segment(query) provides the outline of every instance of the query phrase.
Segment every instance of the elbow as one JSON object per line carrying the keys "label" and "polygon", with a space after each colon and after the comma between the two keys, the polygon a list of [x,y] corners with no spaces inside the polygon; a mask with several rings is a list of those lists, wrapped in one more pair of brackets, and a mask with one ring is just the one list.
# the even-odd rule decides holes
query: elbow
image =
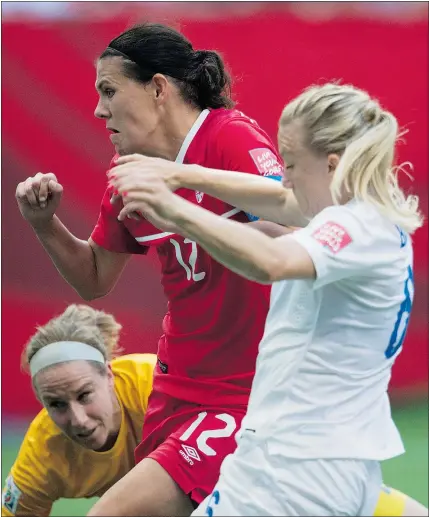
{"label": "elbow", "polygon": [[271,259],[266,261],[264,270],[264,279],[263,283],[268,284],[272,284],[279,281],[287,279],[288,277],[286,273],[287,269],[287,263],[284,256],[281,254],[277,255],[273,254],[270,258]]}
{"label": "elbow", "polygon": [[271,239],[266,237],[263,238],[267,241],[265,246],[257,252],[253,251],[247,261],[248,274],[243,273],[250,279],[262,284],[272,284],[283,279],[287,278],[287,268],[288,258],[286,253],[284,252],[282,244],[278,242],[278,239]]}
{"label": "elbow", "polygon": [[283,226],[289,226],[293,223],[295,226],[295,218],[291,217],[291,213],[288,202],[288,195],[289,193],[287,189],[283,188],[282,189],[275,200],[273,200],[272,209],[272,215],[270,219],[271,222],[279,224]]}
{"label": "elbow", "polygon": [[82,300],[86,302],[90,302],[104,297],[108,294],[110,293],[111,289],[94,289],[88,290],[86,286],[85,288],[75,289],[78,294]]}
{"label": "elbow", "polygon": [[97,295],[96,293],[82,290],[75,289],[81,299],[86,302],[90,302],[102,297],[102,295]]}
{"label": "elbow", "polygon": [[282,187],[279,191],[274,204],[281,213],[284,209],[288,201],[288,198],[289,190],[282,186]]}
{"label": "elbow", "polygon": [[282,189],[279,192],[279,194],[277,200],[278,206],[281,208],[285,206],[287,202],[288,193],[288,189],[286,188],[282,185]]}
{"label": "elbow", "polygon": [[269,285],[284,279],[284,265],[280,259],[272,258],[258,268],[255,268],[253,272],[253,280],[259,283]]}

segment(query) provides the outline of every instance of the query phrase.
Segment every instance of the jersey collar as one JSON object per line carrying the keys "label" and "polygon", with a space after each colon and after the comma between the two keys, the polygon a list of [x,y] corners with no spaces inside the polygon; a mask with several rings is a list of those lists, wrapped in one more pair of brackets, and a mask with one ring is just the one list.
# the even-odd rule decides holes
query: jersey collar
{"label": "jersey collar", "polygon": [[186,136],[184,140],[177,156],[175,160],[176,163],[183,163],[186,153],[190,145],[198,131],[210,113],[210,110],[204,109],[200,114],[192,126],[190,130]]}

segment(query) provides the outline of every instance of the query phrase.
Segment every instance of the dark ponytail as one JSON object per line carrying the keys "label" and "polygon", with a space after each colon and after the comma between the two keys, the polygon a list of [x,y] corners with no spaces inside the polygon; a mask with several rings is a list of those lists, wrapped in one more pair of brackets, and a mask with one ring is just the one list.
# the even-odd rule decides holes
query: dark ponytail
{"label": "dark ponytail", "polygon": [[[188,96],[191,98],[195,95],[198,97],[194,100],[200,107],[209,107],[213,108],[228,107],[232,107],[233,104],[230,98],[230,78],[225,69],[223,61],[217,52],[209,50],[199,50],[194,52],[194,59],[195,65],[190,68],[185,82],[190,85]],[[187,89],[185,84],[185,91]]]}

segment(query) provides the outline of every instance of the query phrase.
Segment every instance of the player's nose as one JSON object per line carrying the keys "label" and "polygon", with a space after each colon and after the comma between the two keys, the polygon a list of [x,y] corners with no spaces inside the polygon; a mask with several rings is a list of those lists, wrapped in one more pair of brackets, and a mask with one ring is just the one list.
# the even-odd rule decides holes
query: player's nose
{"label": "player's nose", "polygon": [[83,406],[79,404],[74,404],[70,406],[70,424],[73,429],[84,429],[88,421],[88,417],[85,410]]}
{"label": "player's nose", "polygon": [[99,100],[94,111],[94,116],[97,118],[101,119],[105,119],[109,118],[110,114],[109,110],[104,106],[104,105],[100,98]]}
{"label": "player's nose", "polygon": [[285,175],[284,176],[282,180],[282,185],[286,188],[291,189],[293,188],[293,184],[291,180]]}

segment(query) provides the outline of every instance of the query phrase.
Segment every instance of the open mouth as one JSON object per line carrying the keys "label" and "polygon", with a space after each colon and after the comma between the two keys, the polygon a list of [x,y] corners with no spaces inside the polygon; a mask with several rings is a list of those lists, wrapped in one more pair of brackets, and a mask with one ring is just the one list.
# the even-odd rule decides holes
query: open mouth
{"label": "open mouth", "polygon": [[92,430],[81,433],[76,433],[77,438],[86,439],[93,435],[93,434],[97,428],[97,427],[93,429]]}
{"label": "open mouth", "polygon": [[109,131],[115,134],[119,133],[120,132],[115,129],[111,128],[107,128]]}

